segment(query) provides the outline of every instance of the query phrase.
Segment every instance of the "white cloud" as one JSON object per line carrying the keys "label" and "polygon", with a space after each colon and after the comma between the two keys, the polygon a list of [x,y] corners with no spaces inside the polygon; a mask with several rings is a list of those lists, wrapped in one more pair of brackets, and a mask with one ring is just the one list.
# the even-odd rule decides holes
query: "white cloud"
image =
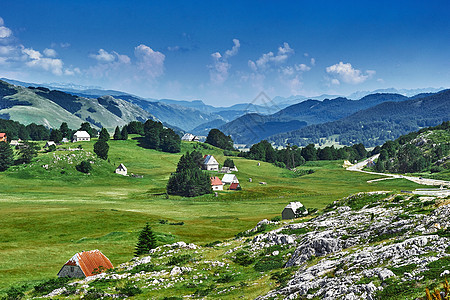
{"label": "white cloud", "polygon": [[38,51],[35,50],[31,48],[25,48],[21,50],[23,51],[22,52],[28,56],[28,58],[32,59],[33,60],[39,60],[42,56],[42,54]]}
{"label": "white cloud", "polygon": [[0,56],[4,56],[5,57],[13,55],[14,51],[15,53],[17,49],[18,48],[10,45],[6,45],[8,46],[0,46]]}
{"label": "white cloud", "polygon": [[103,49],[99,49],[98,52],[98,54],[94,54],[88,55],[92,58],[96,59],[97,61],[104,62],[111,62],[115,60],[116,58],[113,53],[109,53]]}
{"label": "white cloud", "polygon": [[305,64],[297,64],[299,65],[295,65],[295,69],[298,71],[304,72],[312,70],[311,69],[311,67],[310,67]]}
{"label": "white cloud", "polygon": [[229,69],[231,68],[231,64],[228,62],[228,58],[237,55],[240,47],[240,41],[237,39],[233,39],[234,46],[230,50],[226,50],[224,56],[219,52],[212,53],[211,56],[213,60],[213,64],[207,66],[210,71],[210,79],[213,83],[220,84],[226,81],[228,77]]}
{"label": "white cloud", "polygon": [[165,56],[162,52],[155,51],[149,47],[143,44],[142,44],[134,48],[136,49],[134,52],[137,59],[137,65],[139,69],[144,71],[148,75],[153,78],[162,75],[164,71],[164,64]]}
{"label": "white cloud", "polygon": [[316,61],[315,58],[311,58],[310,62],[311,66],[315,66]]}
{"label": "white cloud", "polygon": [[7,38],[11,36],[12,35],[12,31],[8,28],[3,26],[0,26],[0,38]]}
{"label": "white cloud", "polygon": [[284,67],[280,68],[281,71],[283,75],[285,75],[290,76],[294,74],[294,68],[290,66],[286,66],[288,67]]}
{"label": "white cloud", "polygon": [[49,71],[58,76],[63,74],[63,63],[61,59],[47,58],[43,58],[41,53],[31,48],[23,48],[22,51],[25,57],[26,62],[24,63],[29,67],[42,69],[46,71]]}
{"label": "white cloud", "polygon": [[326,72],[331,75],[336,77],[338,77],[334,79],[338,79],[346,83],[354,84],[358,84],[363,82],[372,77],[376,72],[372,70],[369,70],[364,73],[358,69],[354,69],[350,63],[339,62],[338,64],[333,65],[326,68]]}
{"label": "white cloud", "polygon": [[65,69],[64,71],[64,75],[72,76],[75,75],[80,75],[82,73],[80,69],[78,68],[75,68],[71,69]]}
{"label": "white cloud", "polygon": [[334,78],[334,79],[331,80],[331,83],[334,85],[339,85],[340,83],[340,81],[339,80]]}
{"label": "white cloud", "polygon": [[57,56],[57,52],[54,49],[46,48],[43,52],[46,57],[53,57],[53,58]]}
{"label": "white cloud", "polygon": [[254,61],[249,60],[248,64],[250,68],[254,71],[259,70],[264,70],[268,69],[273,65],[279,65],[285,62],[294,51],[289,45],[288,43],[284,42],[283,45],[279,47],[276,55],[272,52],[265,53],[261,55],[261,57],[254,62]]}

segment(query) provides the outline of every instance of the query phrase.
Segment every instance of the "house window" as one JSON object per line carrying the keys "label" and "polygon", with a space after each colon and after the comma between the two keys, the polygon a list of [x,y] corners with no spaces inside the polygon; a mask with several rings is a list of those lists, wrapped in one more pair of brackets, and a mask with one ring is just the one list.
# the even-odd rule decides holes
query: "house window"
{"label": "house window", "polygon": [[70,272],[74,272],[74,267],[72,265],[70,268]]}

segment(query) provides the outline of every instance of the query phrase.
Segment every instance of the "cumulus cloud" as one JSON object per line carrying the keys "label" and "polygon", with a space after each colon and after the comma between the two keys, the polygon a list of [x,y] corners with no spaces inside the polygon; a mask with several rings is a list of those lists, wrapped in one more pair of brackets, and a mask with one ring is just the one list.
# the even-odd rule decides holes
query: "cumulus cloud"
{"label": "cumulus cloud", "polygon": [[224,82],[228,78],[228,74],[231,64],[227,61],[231,57],[237,55],[240,47],[240,41],[237,39],[233,39],[233,47],[230,49],[225,51],[225,54],[223,55],[219,52],[212,53],[211,56],[213,60],[213,64],[208,66],[210,73],[210,80],[216,84],[220,84]]}
{"label": "cumulus cloud", "polygon": [[143,71],[148,75],[153,78],[157,77],[163,74],[164,70],[164,64],[165,56],[162,52],[155,51],[149,47],[143,44],[136,47],[134,53],[137,59],[137,65],[139,69]]}
{"label": "cumulus cloud", "polygon": [[43,52],[46,57],[53,57],[53,58],[57,56],[57,52],[54,49],[46,48]]}
{"label": "cumulus cloud", "polygon": [[111,62],[115,60],[116,58],[114,54],[113,53],[109,53],[103,49],[99,49],[98,52],[98,54],[94,54],[88,55],[92,58],[96,59],[97,61],[104,62]]}
{"label": "cumulus cloud", "polygon": [[311,58],[310,62],[311,66],[315,66],[316,61],[315,58]]}
{"label": "cumulus cloud", "polygon": [[277,55],[272,52],[264,53],[260,58],[255,61],[249,60],[248,64],[250,68],[254,71],[261,70],[265,70],[269,68],[274,65],[279,65],[285,62],[294,52],[294,51],[286,41],[278,49]]}
{"label": "cumulus cloud", "polygon": [[312,70],[311,69],[311,67],[310,67],[305,64],[297,64],[299,65],[295,65],[295,69],[298,71],[304,72]]}
{"label": "cumulus cloud", "polygon": [[61,59],[57,59],[45,57],[38,51],[31,48],[23,48],[22,51],[25,57],[26,61],[25,63],[28,67],[42,69],[46,71],[49,71],[58,76],[63,74],[63,63]]}
{"label": "cumulus cloud", "polygon": [[353,84],[358,84],[363,82],[372,77],[376,72],[372,70],[368,70],[364,72],[360,70],[353,68],[351,64],[347,63],[340,62],[337,64],[333,65],[326,68],[326,72],[331,75],[335,77],[336,80],[331,83],[335,84],[342,82]]}

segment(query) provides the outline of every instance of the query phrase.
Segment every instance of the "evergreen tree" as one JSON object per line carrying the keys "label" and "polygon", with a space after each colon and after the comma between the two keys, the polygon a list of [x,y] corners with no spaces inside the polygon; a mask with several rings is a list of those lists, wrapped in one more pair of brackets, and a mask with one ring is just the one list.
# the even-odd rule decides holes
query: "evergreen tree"
{"label": "evergreen tree", "polygon": [[218,129],[212,129],[208,134],[206,141],[209,144],[225,150],[234,150],[233,143],[233,142],[230,136],[227,136]]}
{"label": "evergreen tree", "polygon": [[102,140],[98,140],[94,145],[94,151],[97,155],[98,156],[103,159],[106,160],[108,157],[109,146],[108,143]]}
{"label": "evergreen tree", "polygon": [[181,139],[172,129],[168,128],[167,129],[163,129],[163,130],[160,135],[160,146],[162,151],[172,153],[176,153],[180,152],[181,148]]}
{"label": "evergreen tree", "polygon": [[49,140],[52,141],[54,141],[56,143],[60,143],[63,137],[63,136],[60,130],[56,129],[53,129],[50,134]]}
{"label": "evergreen tree", "polygon": [[145,138],[144,140],[146,145],[151,149],[159,149],[160,147],[160,130],[156,127],[152,127],[154,128],[149,128],[145,136]]}
{"label": "evergreen tree", "polygon": [[136,121],[131,121],[127,126],[127,130],[129,134],[137,134],[144,135],[144,126],[142,122]]}
{"label": "evergreen tree", "polygon": [[102,140],[106,142],[107,141],[111,138],[110,137],[109,133],[106,128],[102,128],[99,135],[99,140]]}
{"label": "evergreen tree", "polygon": [[82,160],[80,164],[76,166],[76,170],[80,172],[86,173],[86,174],[90,172],[92,169],[91,163],[89,161],[85,160]]}
{"label": "evergreen tree", "polygon": [[232,159],[228,158],[224,161],[224,167],[234,168],[235,166],[234,161]]}
{"label": "evergreen tree", "polygon": [[14,154],[12,149],[10,145],[6,142],[0,142],[0,170],[1,172],[7,170],[14,162]]}
{"label": "evergreen tree", "polygon": [[127,126],[125,125],[122,129],[121,133],[122,139],[122,140],[126,140],[128,139],[128,135]]}
{"label": "evergreen tree", "polygon": [[20,150],[19,151],[19,162],[22,163],[30,163],[32,159],[36,156],[37,156],[37,152],[40,148],[36,143],[30,142],[24,142]]}
{"label": "evergreen tree", "polygon": [[85,131],[88,132],[91,137],[95,137],[97,133],[97,131],[93,128],[91,127],[90,123],[86,122],[82,123],[79,130],[81,131]]}
{"label": "evergreen tree", "polygon": [[60,130],[63,137],[64,138],[69,138],[69,140],[71,136],[70,133],[71,135],[71,130],[69,128],[67,123],[66,122],[62,122],[62,124],[60,126],[59,130]]}
{"label": "evergreen tree", "polygon": [[152,230],[148,223],[147,223],[139,235],[137,244],[135,250],[135,256],[138,256],[144,254],[148,254],[150,250],[156,248],[156,236]]}
{"label": "evergreen tree", "polygon": [[122,138],[121,132],[120,131],[119,126],[116,126],[115,131],[113,136],[114,140],[121,140]]}

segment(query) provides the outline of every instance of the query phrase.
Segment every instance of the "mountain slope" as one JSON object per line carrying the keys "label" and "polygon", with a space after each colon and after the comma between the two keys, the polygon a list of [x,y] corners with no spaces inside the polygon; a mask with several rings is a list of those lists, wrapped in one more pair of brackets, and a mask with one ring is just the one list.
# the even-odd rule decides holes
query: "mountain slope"
{"label": "mountain slope", "polygon": [[362,111],[357,112],[349,116],[337,121],[321,124],[308,126],[299,130],[278,134],[268,138],[277,144],[283,144],[288,143],[300,145],[305,145],[312,142],[317,143],[324,139],[332,139],[332,136],[338,136],[337,141],[342,144],[348,145],[361,142],[368,146],[373,146],[381,144],[387,140],[394,139],[403,134],[417,130],[423,127],[436,125],[450,119],[450,90],[446,90],[423,98],[416,98],[401,102],[386,102]]}
{"label": "mountain slope", "polygon": [[368,108],[387,101],[392,101],[397,102],[407,100],[407,97],[397,94],[373,94],[356,101],[340,97],[331,100],[327,99],[323,101],[313,100],[307,100],[297,104],[292,105],[273,114],[266,116],[258,114],[247,114],[233,121],[221,126],[221,130],[232,136],[235,141],[241,143],[254,143],[266,138],[271,135],[298,129],[307,125],[323,123],[338,120],[360,110]]}

